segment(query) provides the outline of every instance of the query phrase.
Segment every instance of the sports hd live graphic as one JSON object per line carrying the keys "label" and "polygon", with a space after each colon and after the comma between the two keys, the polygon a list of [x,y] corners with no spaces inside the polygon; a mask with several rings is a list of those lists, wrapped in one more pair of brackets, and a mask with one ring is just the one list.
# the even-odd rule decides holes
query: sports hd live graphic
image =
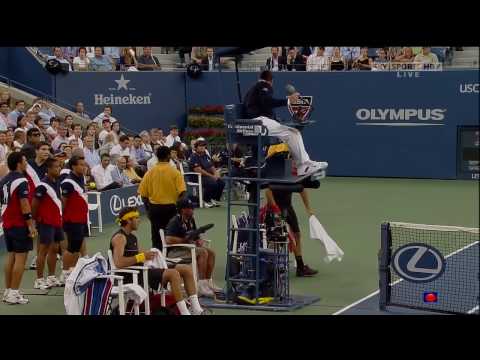
{"label": "sports hd live graphic", "polygon": [[410,282],[419,283],[430,282],[440,277],[444,273],[446,265],[445,259],[439,251],[433,247],[422,243],[410,243],[399,248],[395,251],[392,257],[392,266],[396,273],[403,279]]}

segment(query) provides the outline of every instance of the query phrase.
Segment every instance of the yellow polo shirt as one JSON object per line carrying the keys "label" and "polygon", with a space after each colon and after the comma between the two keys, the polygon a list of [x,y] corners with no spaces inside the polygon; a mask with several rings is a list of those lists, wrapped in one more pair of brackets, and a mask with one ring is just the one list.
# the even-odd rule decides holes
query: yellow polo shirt
{"label": "yellow polo shirt", "polygon": [[168,204],[176,204],[179,195],[186,190],[186,185],[183,177],[179,171],[175,169],[167,162],[159,162],[145,174],[138,188],[138,193],[143,197],[148,198],[150,203],[155,204],[167,205]]}

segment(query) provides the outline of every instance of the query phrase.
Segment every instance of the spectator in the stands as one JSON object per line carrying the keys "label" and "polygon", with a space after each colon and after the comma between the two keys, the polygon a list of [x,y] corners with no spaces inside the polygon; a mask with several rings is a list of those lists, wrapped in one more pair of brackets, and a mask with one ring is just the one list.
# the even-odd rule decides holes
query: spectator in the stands
{"label": "spectator in the stands", "polygon": [[435,68],[435,65],[439,64],[439,61],[437,55],[431,52],[431,48],[429,47],[422,47],[421,53],[415,56],[414,62],[417,69],[428,69]]}
{"label": "spectator in the stands", "polygon": [[171,125],[170,127],[170,131],[169,135],[165,138],[165,146],[170,147],[176,142],[181,142],[181,140],[179,136],[178,127],[175,125]]}
{"label": "spectator in the stands", "polygon": [[7,104],[9,108],[13,106],[13,99],[12,99],[9,91],[7,90],[0,90],[0,103],[5,103]]}
{"label": "spectator in the stands", "polygon": [[95,47],[95,56],[90,59],[90,64],[89,69],[92,71],[110,71],[114,70],[114,66],[112,60],[107,56],[103,54],[103,51],[101,47]]}
{"label": "spectator in the stands", "polygon": [[79,50],[79,48],[77,47],[62,47],[61,50],[64,58],[72,64],[74,59],[76,56]]}
{"label": "spectator in the stands", "polygon": [[37,145],[40,141],[40,135],[41,135],[39,130],[35,128],[33,128],[28,130],[26,134],[27,138],[27,139],[26,143],[22,146],[22,150],[26,156],[27,160],[32,160],[35,158],[36,154],[36,147]]}
{"label": "spectator in the stands", "polygon": [[101,157],[101,163],[91,168],[91,173],[94,178],[96,185],[96,189],[99,191],[104,191],[121,187],[121,184],[114,182],[111,174],[115,167],[110,164],[110,158],[108,154],[102,154]]}
{"label": "spectator in the stands", "polygon": [[42,125],[47,127],[50,122],[51,118],[56,117],[56,114],[51,107],[50,103],[46,100],[40,99],[36,102],[36,104],[40,104],[40,108],[38,112],[38,114],[42,119]]}
{"label": "spectator in the stands", "polygon": [[87,55],[87,51],[85,47],[80,47],[78,50],[78,56],[76,56],[73,60],[73,66],[75,71],[87,71],[89,70],[90,60]]}
{"label": "spectator in the stands", "polygon": [[153,149],[151,144],[151,140],[149,132],[146,129],[139,134],[142,140],[142,147],[145,152],[147,159],[147,160],[151,158],[153,154]]}
{"label": "spectator in the stands", "polygon": [[272,71],[280,71],[285,70],[286,63],[286,59],[283,56],[279,55],[279,48],[277,47],[271,47],[271,55],[266,61],[266,69]]}
{"label": "spectator in the stands", "polygon": [[67,129],[65,125],[63,124],[61,124],[58,126],[57,135],[52,142],[51,145],[54,151],[59,149],[61,143],[68,143],[67,133]]}
{"label": "spectator in the stands", "polygon": [[344,59],[346,70],[351,69],[353,65],[353,62],[361,55],[361,51],[360,47],[341,47],[341,53]]}
{"label": "spectator in the stands", "polygon": [[1,103],[0,104],[0,131],[6,131],[8,128],[8,115],[10,111],[8,104],[5,102]]}
{"label": "spectator in the stands", "polygon": [[112,140],[114,137],[114,136],[111,130],[111,123],[109,119],[104,119],[102,122],[102,129],[99,134],[98,137],[98,141],[100,146],[102,146],[104,143],[107,135],[112,135]]}
{"label": "spectator in the stands", "polygon": [[191,54],[191,62],[194,63],[201,64],[203,59],[207,56],[207,48],[205,47],[192,47]]}
{"label": "spectator in the stands", "polygon": [[334,47],[332,55],[330,59],[330,70],[333,71],[340,71],[345,70],[345,60],[341,53],[340,48],[338,47]]}
{"label": "spectator in the stands", "polygon": [[131,184],[135,184],[140,183],[142,179],[136,171],[135,168],[134,160],[132,158],[126,157],[125,156],[126,163],[126,167],[124,171],[124,173],[128,178]]}
{"label": "spectator in the stands", "polygon": [[23,115],[19,115],[17,119],[17,126],[15,130],[16,131],[21,131],[25,133],[25,135],[29,128],[28,126],[27,117]]}
{"label": "spectator in the stands", "polygon": [[306,71],[326,71],[330,70],[329,58],[324,54],[325,48],[323,47],[316,47],[315,52],[308,57],[306,65]]}
{"label": "spectator in the stands", "polygon": [[307,61],[309,56],[316,53],[316,47],[308,46],[304,46],[306,47],[301,47],[299,50],[299,54],[302,55],[303,58],[305,62]]}
{"label": "spectator in the stands", "polygon": [[112,123],[116,122],[117,120],[116,118],[112,116],[113,110],[112,106],[110,105],[105,105],[102,113],[98,114],[93,120],[93,121],[97,122],[98,125],[100,125],[104,119],[107,119]]}
{"label": "spectator in the stands", "polygon": [[387,56],[387,50],[384,48],[379,48],[377,52],[378,56],[374,59],[372,70],[382,71],[384,70],[388,70],[389,68],[389,62]]}
{"label": "spectator in the stands", "polygon": [[21,100],[17,100],[15,104],[15,110],[9,113],[7,117],[8,121],[8,127],[13,127],[13,128],[17,127],[17,120],[20,115],[24,116],[25,114],[25,101]]}
{"label": "spectator in the stands", "polygon": [[54,47],[53,50],[53,55],[47,57],[47,60],[54,59],[61,63],[66,64],[68,64],[68,67],[69,71],[73,71],[72,70],[71,64],[68,59],[65,58],[61,47]]}
{"label": "spectator in the stands", "polygon": [[219,170],[214,167],[212,159],[206,151],[206,142],[202,140],[198,140],[196,143],[196,152],[190,157],[190,166],[193,171],[202,174],[202,179],[204,194],[204,203],[205,207],[210,208],[214,206],[218,206],[220,205],[216,202],[220,200],[225,184],[221,178]]}
{"label": "spectator in the stands", "polygon": [[99,146],[98,139],[96,133],[96,124],[97,123],[93,122],[89,124],[88,124],[86,128],[85,136],[84,137],[88,136],[92,137],[93,141],[93,145],[94,149],[98,150]]}
{"label": "spectator in the stands", "polygon": [[[0,166],[6,164],[7,155],[9,151],[8,147],[6,144],[6,131],[0,131]],[[3,175],[0,170],[0,177],[4,176]]]}
{"label": "spectator in the stands", "polygon": [[105,153],[109,155],[112,148],[116,145],[114,141],[114,136],[111,132],[107,134],[102,145],[101,146],[99,150],[99,154],[101,155]]}
{"label": "spectator in the stands", "polygon": [[215,55],[213,47],[207,47],[206,51],[206,55],[201,61],[201,66],[204,71],[213,71],[224,64],[225,64],[226,60]]}
{"label": "spectator in the stands", "polygon": [[114,70],[119,70],[120,54],[120,48],[118,47],[104,47],[104,52],[105,56],[108,56],[112,61],[113,67],[114,65]]}
{"label": "spectator in the stands", "polygon": [[404,47],[401,53],[394,58],[395,63],[402,63],[402,68],[405,69],[413,69],[413,63],[415,59],[415,56],[411,47]]}
{"label": "spectator in the stands", "polygon": [[5,132],[6,136],[6,140],[5,144],[7,147],[8,148],[7,155],[7,157],[9,153],[13,151],[14,145],[14,133],[12,129],[9,129]]}
{"label": "spectator in the stands", "polygon": [[156,145],[160,145],[164,146],[165,142],[163,138],[163,131],[160,129],[156,128],[152,128],[150,132],[151,142],[152,146]]}
{"label": "spectator in the stands", "polygon": [[158,162],[158,159],[156,155],[157,149],[164,145],[156,144],[155,144],[151,147],[153,147],[153,152],[152,156],[147,162],[147,169],[149,170],[155,166]]}
{"label": "spectator in the stands", "polygon": [[137,67],[136,48],[134,47],[126,47],[122,49],[122,54],[120,57],[120,70],[125,71],[138,70]]}
{"label": "spectator in the stands", "polygon": [[133,145],[130,150],[130,154],[131,158],[135,160],[136,163],[145,167],[149,158],[149,157],[146,152],[142,145],[142,139],[139,135],[135,135],[133,141]]}
{"label": "spectator in the stands", "polygon": [[117,121],[112,123],[112,132],[114,136],[115,139],[114,140],[117,145],[121,136],[125,135],[125,134],[120,128],[120,123]]}
{"label": "spectator in the stands", "polygon": [[26,122],[27,120],[26,126],[27,130],[33,128],[35,123],[36,116],[35,113],[31,112],[27,112],[25,116]]}
{"label": "spectator in the stands", "polygon": [[115,163],[119,156],[126,156],[130,157],[130,141],[128,136],[127,135],[123,135],[119,138],[119,142],[117,145],[113,146],[110,152],[111,162]]}
{"label": "spectator in the stands", "polygon": [[139,56],[137,60],[137,66],[138,70],[143,71],[148,71],[161,70],[161,66],[159,61],[157,57],[152,55],[152,48],[150,47],[144,47],[143,50],[143,55]]}
{"label": "spectator in the stands", "polygon": [[290,47],[288,50],[286,62],[286,70],[289,71],[304,71],[306,70],[306,66],[303,58],[297,51],[296,47]]}
{"label": "spectator in the stands", "polygon": [[71,137],[73,135],[73,131],[72,127],[73,123],[73,118],[71,115],[67,114],[64,119],[63,122],[67,130],[67,138]]}
{"label": "spectator in the stands", "polygon": [[352,63],[352,68],[363,71],[369,71],[371,70],[373,65],[373,61],[368,55],[368,47],[362,47],[361,49],[360,56],[354,60],[353,65]]}
{"label": "spectator in the stands", "polygon": [[78,143],[78,147],[83,148],[83,142],[81,138],[82,136],[82,128],[80,124],[72,124],[71,127],[73,133],[68,139],[69,141],[73,140],[77,140]]}
{"label": "spectator in the stands", "polygon": [[76,115],[77,115],[85,119],[90,120],[90,119],[89,115],[85,112],[84,107],[84,106],[83,102],[79,101],[77,101],[75,105],[75,111]]}
{"label": "spectator in the stands", "polygon": [[91,169],[95,166],[99,164],[100,164],[100,157],[97,151],[95,150],[94,145],[94,138],[91,136],[87,135],[84,139],[84,149],[83,147],[84,152],[85,160],[90,168]]}
{"label": "spectator in the stands", "polygon": [[111,171],[111,176],[113,181],[119,184],[123,187],[130,186],[131,182],[127,175],[123,172],[126,168],[126,161],[125,156],[119,156],[116,161],[116,165]]}
{"label": "spectator in the stands", "polygon": [[56,118],[58,117],[52,117],[50,121],[50,125],[46,130],[46,132],[48,136],[48,141],[51,142],[53,141],[58,134],[58,130],[60,123],[60,119]]}
{"label": "spectator in the stands", "polygon": [[22,131],[18,128],[16,128],[14,134],[14,143],[13,141],[14,149],[22,150],[21,149],[26,141],[26,132]]}

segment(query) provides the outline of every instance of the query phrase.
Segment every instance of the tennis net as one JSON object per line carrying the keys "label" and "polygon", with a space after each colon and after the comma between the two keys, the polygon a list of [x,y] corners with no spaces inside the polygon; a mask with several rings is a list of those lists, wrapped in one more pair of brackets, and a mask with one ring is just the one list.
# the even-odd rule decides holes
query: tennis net
{"label": "tennis net", "polygon": [[428,311],[457,314],[479,314],[479,284],[480,280],[479,265],[479,228],[473,228],[393,222],[383,223],[381,228],[382,240],[379,256],[380,291],[380,309],[385,310],[387,306],[398,306]]}

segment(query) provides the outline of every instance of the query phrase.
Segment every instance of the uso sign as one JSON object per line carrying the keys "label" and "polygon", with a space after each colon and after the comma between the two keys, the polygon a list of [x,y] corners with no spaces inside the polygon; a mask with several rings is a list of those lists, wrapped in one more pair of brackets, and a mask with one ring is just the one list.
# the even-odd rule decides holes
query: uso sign
{"label": "uso sign", "polygon": [[[145,213],[145,208],[141,198],[137,193],[138,185],[133,185],[127,187],[105,191],[101,193],[100,197],[101,211],[103,224],[113,223],[121,209],[128,206],[136,206],[141,213]],[[98,225],[97,212],[93,210],[90,214],[90,218],[93,226]],[[91,193],[87,193],[89,202],[91,204],[96,202],[96,195]]]}

